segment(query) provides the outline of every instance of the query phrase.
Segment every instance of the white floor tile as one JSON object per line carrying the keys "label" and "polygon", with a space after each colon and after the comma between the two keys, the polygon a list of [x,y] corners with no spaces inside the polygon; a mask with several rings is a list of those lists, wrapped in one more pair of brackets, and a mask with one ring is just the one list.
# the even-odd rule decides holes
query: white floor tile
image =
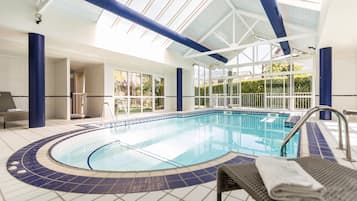
{"label": "white floor tile", "polygon": [[58,198],[59,198],[58,195],[53,192],[49,192],[38,196],[31,196],[33,197],[27,200],[29,201],[39,201],[52,200]]}
{"label": "white floor tile", "polygon": [[209,194],[211,190],[207,188],[201,186],[197,186],[197,188],[196,188],[186,196],[184,198],[185,201],[197,201],[202,200]]}
{"label": "white floor tile", "polygon": [[243,200],[246,200],[248,197],[249,196],[247,192],[243,190],[233,190],[235,191],[231,191],[230,196]]}
{"label": "white floor tile", "polygon": [[162,191],[154,191],[156,192],[151,192],[147,194],[143,197],[142,196],[139,200],[138,198],[138,201],[151,201],[160,200],[162,197],[166,195],[166,193]]}
{"label": "white floor tile", "polygon": [[75,201],[90,201],[95,200],[103,195],[95,194],[86,194],[84,195],[83,195],[72,200]]}
{"label": "white floor tile", "polygon": [[175,189],[169,193],[179,198],[183,198],[195,188],[197,186],[192,186],[188,187],[180,188]]}
{"label": "white floor tile", "polygon": [[126,194],[122,197],[121,198],[126,201],[135,201],[144,196],[148,193],[146,192],[142,193],[132,193]]}
{"label": "white floor tile", "polygon": [[[217,194],[215,190],[212,190],[208,195],[205,199],[204,197],[204,201],[216,201],[217,199]],[[227,194],[222,194],[222,200],[225,200],[227,196]]]}
{"label": "white floor tile", "polygon": [[212,189],[216,188],[216,186],[217,182],[215,181],[211,181],[213,182],[210,182],[202,184],[204,186]]}
{"label": "white floor tile", "polygon": [[97,201],[113,201],[118,199],[118,197],[114,195],[104,195],[99,197],[93,200]]}
{"label": "white floor tile", "polygon": [[172,194],[167,194],[162,198],[161,197],[160,201],[178,201],[181,200],[176,197],[171,195]]}

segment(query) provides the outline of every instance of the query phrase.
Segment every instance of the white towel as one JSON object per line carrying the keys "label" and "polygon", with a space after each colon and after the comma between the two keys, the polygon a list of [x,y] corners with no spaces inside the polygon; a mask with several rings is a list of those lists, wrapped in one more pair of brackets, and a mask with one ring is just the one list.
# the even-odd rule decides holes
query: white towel
{"label": "white towel", "polygon": [[257,157],[255,164],[267,190],[269,195],[272,199],[286,201],[323,201],[322,195],[324,190],[324,187],[305,171],[299,164],[294,161],[289,161],[285,159],[281,158],[267,157]]}

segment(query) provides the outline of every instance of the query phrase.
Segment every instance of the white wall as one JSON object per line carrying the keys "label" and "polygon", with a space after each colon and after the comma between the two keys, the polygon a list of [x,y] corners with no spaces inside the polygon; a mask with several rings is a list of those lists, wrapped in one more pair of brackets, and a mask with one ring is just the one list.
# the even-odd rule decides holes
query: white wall
{"label": "white wall", "polygon": [[20,108],[24,110],[28,110],[28,65],[27,58],[23,57],[15,56],[4,55],[0,55],[0,91],[10,91],[14,97],[14,102],[15,100],[16,107]]}
{"label": "white wall", "polygon": [[[10,91],[14,97],[16,107],[28,111],[28,64],[27,57],[23,56],[0,55],[0,91]],[[46,106],[46,118],[49,119],[59,117],[64,118],[63,113],[63,109],[57,108],[62,106],[57,102],[64,98],[56,97],[60,95],[63,96],[64,94],[59,89],[66,84],[62,82],[62,76],[65,75],[57,70],[57,60],[51,59],[46,59],[45,70],[45,84]]]}
{"label": "white wall", "polygon": [[[357,110],[357,51],[354,50],[333,48],[332,70],[332,106],[340,110],[347,109]],[[316,78],[316,83],[315,87],[317,95],[320,95],[319,88],[319,65],[317,65]],[[316,104],[319,105],[319,96],[316,96]]]}
{"label": "white wall", "polygon": [[[357,110],[357,31],[357,27],[352,25],[355,23],[357,1],[351,0],[340,1],[338,0],[325,0],[322,5],[320,15],[319,40],[319,44],[320,48],[327,47],[332,47],[333,51],[332,92],[332,105],[340,110],[347,109]],[[317,73],[316,86],[316,93],[319,94],[319,78]],[[318,103],[318,98],[316,102]]]}
{"label": "white wall", "polygon": [[104,100],[104,66],[103,64],[100,64],[96,65],[88,65],[84,68],[85,78],[85,91],[87,94],[87,114],[90,116],[100,116],[102,112],[103,108]]}
{"label": "white wall", "polygon": [[345,49],[340,50],[336,48],[333,51],[333,72],[332,93],[333,97],[332,101],[332,105],[337,108],[341,110],[346,109],[350,109],[357,110],[357,51],[353,51]]}
{"label": "white wall", "polygon": [[69,120],[70,118],[70,101],[70,63],[69,59],[61,59],[61,60],[55,63],[55,96],[57,96],[55,100],[55,117],[61,119],[65,119]]}
{"label": "white wall", "polygon": [[191,68],[183,69],[183,110],[185,111],[194,110],[194,72],[193,67]]}

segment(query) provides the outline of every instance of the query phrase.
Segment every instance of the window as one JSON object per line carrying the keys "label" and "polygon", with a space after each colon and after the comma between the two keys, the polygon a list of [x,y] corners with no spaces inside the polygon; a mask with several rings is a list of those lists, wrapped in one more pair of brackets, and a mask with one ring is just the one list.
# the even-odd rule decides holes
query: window
{"label": "window", "polygon": [[[165,85],[164,82],[164,78],[149,74],[135,72],[131,72],[116,70],[114,73],[114,95],[115,113],[116,115],[128,113],[149,112],[160,110],[163,110],[165,101],[164,90]],[[155,108],[153,105],[155,102]]]}
{"label": "window", "polygon": [[164,78],[156,77],[155,80],[154,85],[155,83],[155,110],[163,110],[164,108],[164,100],[165,102],[164,95]]}
{"label": "window", "polygon": [[209,69],[205,67],[197,65],[194,65],[194,78],[195,98],[195,107],[196,109],[209,107],[210,103],[210,99],[209,84]]}
{"label": "window", "polygon": [[195,109],[206,107],[210,105],[214,107],[228,107],[234,105],[233,107],[266,108],[277,109],[286,109],[295,110],[300,109],[304,110],[309,108],[314,105],[313,85],[314,81],[313,73],[314,59],[312,55],[296,50],[290,55],[285,55],[278,44],[265,44],[247,48],[238,52],[238,54],[229,61],[224,67],[208,69],[198,65],[194,65],[194,83]]}

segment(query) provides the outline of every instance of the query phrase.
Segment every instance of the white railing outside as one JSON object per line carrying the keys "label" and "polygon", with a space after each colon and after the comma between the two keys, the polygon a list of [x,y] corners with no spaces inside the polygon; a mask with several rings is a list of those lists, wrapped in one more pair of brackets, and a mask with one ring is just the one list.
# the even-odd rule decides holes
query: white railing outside
{"label": "white railing outside", "polygon": [[293,94],[295,95],[289,96],[288,94],[280,93],[266,93],[266,97],[264,93],[243,93],[239,96],[240,95],[229,96],[222,94],[212,94],[211,102],[213,107],[237,107],[258,108],[281,109],[300,110],[304,110],[310,108],[312,103],[312,94],[308,92],[297,92]]}

